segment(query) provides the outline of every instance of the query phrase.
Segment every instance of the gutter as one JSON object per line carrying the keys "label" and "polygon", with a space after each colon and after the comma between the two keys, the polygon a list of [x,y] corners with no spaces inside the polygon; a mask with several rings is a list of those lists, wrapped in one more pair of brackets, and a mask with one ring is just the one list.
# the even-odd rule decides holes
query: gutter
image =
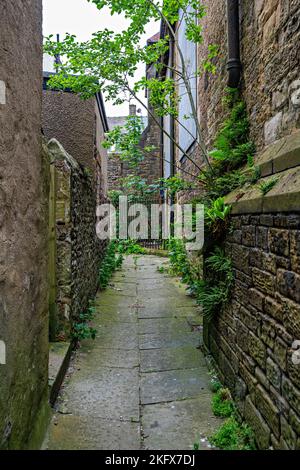
{"label": "gutter", "polygon": [[239,85],[241,77],[241,73],[242,67],[240,59],[240,33],[239,10],[239,0],[227,0],[227,12],[228,34],[228,60],[227,64],[228,76],[228,87],[233,88],[237,88]]}

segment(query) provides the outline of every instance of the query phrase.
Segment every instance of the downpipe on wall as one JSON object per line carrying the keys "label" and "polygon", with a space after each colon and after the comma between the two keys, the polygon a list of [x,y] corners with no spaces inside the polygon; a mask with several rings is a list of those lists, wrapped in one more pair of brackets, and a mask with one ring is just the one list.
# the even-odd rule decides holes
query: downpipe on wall
{"label": "downpipe on wall", "polygon": [[227,64],[228,76],[228,87],[233,88],[237,88],[240,82],[241,76],[241,71],[242,67],[240,57],[240,37],[239,8],[239,0],[227,0],[227,13],[228,35],[228,60]]}

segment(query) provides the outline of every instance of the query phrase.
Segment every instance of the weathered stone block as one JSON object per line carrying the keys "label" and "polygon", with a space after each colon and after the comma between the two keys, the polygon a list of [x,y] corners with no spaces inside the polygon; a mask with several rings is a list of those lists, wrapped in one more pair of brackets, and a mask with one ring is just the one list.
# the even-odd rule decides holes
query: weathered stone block
{"label": "weathered stone block", "polygon": [[[283,114],[284,113],[280,112],[273,117],[268,121],[265,124],[264,133],[265,131],[265,145],[269,145],[276,141],[279,137],[279,133],[281,129]],[[273,25],[272,28],[273,30]]]}
{"label": "weathered stone block", "polygon": [[269,297],[265,297],[264,302],[264,312],[268,315],[274,318],[279,321],[283,321],[283,305],[280,303],[275,301],[273,298]]}
{"label": "weathered stone block", "polygon": [[234,243],[241,244],[242,240],[242,231],[240,230],[233,230],[227,237],[227,241]]}
{"label": "weathered stone block", "polygon": [[256,409],[249,396],[247,396],[245,404],[245,418],[247,422],[252,428],[255,434],[258,446],[261,450],[265,450],[269,448],[270,444],[270,439],[271,433],[269,428],[267,424],[264,420],[259,411]]}
{"label": "weathered stone block", "polygon": [[296,433],[300,436],[300,416],[294,412],[291,408],[289,411],[289,421],[292,427]]}
{"label": "weathered stone block", "polygon": [[265,369],[266,361],[266,347],[262,341],[255,335],[251,332],[250,331],[248,344],[249,346],[249,353],[252,358],[264,369]]}
{"label": "weathered stone block", "polygon": [[267,377],[271,384],[278,390],[280,390],[281,384],[281,375],[282,377],[281,371],[277,364],[269,357],[267,358],[266,367],[266,371]]}
{"label": "weathered stone block", "polygon": [[249,290],[246,285],[241,282],[237,280],[236,279],[235,284],[233,291],[233,299],[242,305],[247,306],[249,302]]}
{"label": "weathered stone block", "polygon": [[264,301],[265,297],[263,294],[256,289],[250,289],[249,292],[249,301],[251,305],[255,307],[262,312],[263,310]]}
{"label": "weathered stone block", "polygon": [[242,229],[242,241],[243,245],[251,247],[254,247],[256,243],[256,227],[254,226],[249,225],[247,226],[243,226]]}
{"label": "weathered stone block", "polygon": [[282,230],[271,228],[269,231],[269,247],[271,251],[272,252],[280,256],[284,256],[285,257],[289,256],[289,234],[288,230]]}
{"label": "weathered stone block", "polygon": [[268,394],[261,385],[258,385],[256,389],[255,398],[256,398],[255,402],[256,406],[270,427],[276,437],[279,438],[280,436],[280,428],[279,411],[278,409],[271,400]]}
{"label": "weathered stone block", "polygon": [[[240,320],[242,321],[245,326],[246,324],[247,335],[248,333],[248,329],[252,330],[253,332],[257,331],[260,325],[260,322],[256,313],[254,309],[246,309],[245,307],[241,307],[239,315]],[[240,334],[240,330],[241,331],[238,326],[240,322],[238,322],[237,325],[237,338]]]}
{"label": "weathered stone block", "polygon": [[271,215],[267,215],[261,215],[260,218],[260,224],[265,226],[272,227],[274,222],[274,217]]}
{"label": "weathered stone block", "polygon": [[276,390],[273,386],[274,385],[270,385],[270,397],[271,399],[279,410],[281,414],[287,417],[289,413],[290,407],[288,403],[284,397],[282,396],[281,391]]}
{"label": "weathered stone block", "polygon": [[283,376],[282,381],[282,390],[283,396],[290,405],[294,410],[297,414],[299,412],[300,408],[300,393],[299,389],[297,389],[287,377]]}
{"label": "weathered stone block", "polygon": [[281,430],[282,436],[285,441],[290,449],[293,450],[295,449],[297,440],[297,436],[286,419],[282,416],[281,416],[280,420],[281,426]]}
{"label": "weathered stone block", "polygon": [[294,300],[300,304],[300,275],[297,274],[291,271],[287,271],[279,269],[277,273],[277,283],[279,290],[281,294]]}
{"label": "weathered stone block", "polygon": [[263,267],[263,263],[262,258],[263,253],[261,249],[258,249],[254,248],[256,249],[251,249],[249,253],[249,262],[250,266],[256,267],[260,269],[264,268]]}
{"label": "weathered stone block", "polygon": [[238,319],[237,323],[237,327],[236,332],[237,332],[236,339],[237,343],[240,347],[241,349],[247,353],[249,348],[249,331],[247,327],[240,321]]}
{"label": "weathered stone block", "polygon": [[254,286],[259,290],[267,294],[273,295],[275,290],[275,279],[273,275],[265,271],[260,270],[256,268],[252,268],[252,275]]}
{"label": "weathered stone block", "polygon": [[240,375],[247,386],[250,394],[253,394],[253,398],[258,381],[257,380],[241,362],[239,366],[239,371]]}
{"label": "weathered stone block", "polygon": [[264,343],[272,349],[273,349],[274,345],[274,340],[276,336],[276,326],[275,321],[270,318],[266,316],[263,316],[262,319],[261,329],[260,333],[260,337]]}
{"label": "weathered stone block", "polygon": [[274,358],[277,363],[283,371],[286,371],[287,363],[286,365],[287,353],[287,347],[285,343],[279,338],[278,337],[275,339],[274,348]]}
{"label": "weathered stone block", "polygon": [[294,359],[293,361],[295,351],[292,348],[288,350],[287,357],[287,369],[288,375],[292,383],[300,390],[300,365],[295,363]]}
{"label": "weathered stone block", "polygon": [[269,389],[269,382],[264,372],[258,367],[256,367],[255,370],[255,376],[260,384],[267,390]]}
{"label": "weathered stone block", "polygon": [[246,273],[248,275],[250,271],[249,266],[249,248],[240,245],[234,244],[232,248],[232,256],[233,266],[238,269]]}
{"label": "weathered stone block", "polygon": [[256,246],[260,248],[266,250],[268,249],[268,241],[269,229],[266,227],[257,227],[256,232]]}
{"label": "weathered stone block", "polygon": [[296,231],[291,231],[290,234],[290,249],[291,267],[293,271],[299,274],[300,274],[300,231],[298,230]]}

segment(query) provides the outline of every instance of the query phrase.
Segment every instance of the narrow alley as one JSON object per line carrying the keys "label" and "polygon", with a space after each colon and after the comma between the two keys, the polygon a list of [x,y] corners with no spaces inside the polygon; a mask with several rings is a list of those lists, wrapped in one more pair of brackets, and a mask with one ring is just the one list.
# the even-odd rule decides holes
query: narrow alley
{"label": "narrow alley", "polygon": [[51,450],[76,449],[136,450],[140,449],[161,450],[171,449],[192,450],[196,442],[201,448],[209,448],[205,437],[210,436],[220,425],[220,420],[214,416],[211,410],[211,396],[209,375],[204,358],[199,348],[201,340],[201,318],[193,300],[186,295],[184,287],[164,273],[166,259],[153,256],[131,257],[125,259],[122,270],[116,273],[108,290],[99,293],[96,302],[97,311],[95,325],[98,331],[96,340],[84,342],[72,362],[59,398],[44,447]]}

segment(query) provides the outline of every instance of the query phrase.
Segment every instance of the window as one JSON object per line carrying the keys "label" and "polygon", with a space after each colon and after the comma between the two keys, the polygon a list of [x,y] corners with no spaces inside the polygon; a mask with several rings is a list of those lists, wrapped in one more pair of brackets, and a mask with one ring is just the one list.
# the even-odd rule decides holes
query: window
{"label": "window", "polygon": [[[179,105],[179,121],[186,129],[179,125],[179,142],[184,151],[187,152],[195,141],[197,137],[196,123],[192,116],[192,110],[190,100],[184,83],[180,80],[179,89],[180,100]],[[187,39],[185,34],[186,30],[186,24],[184,18],[178,29],[178,44],[181,49],[185,59],[185,63],[195,105],[197,110],[197,78],[196,74],[197,70],[197,45]],[[181,67],[181,61],[178,56],[178,66]]]}

